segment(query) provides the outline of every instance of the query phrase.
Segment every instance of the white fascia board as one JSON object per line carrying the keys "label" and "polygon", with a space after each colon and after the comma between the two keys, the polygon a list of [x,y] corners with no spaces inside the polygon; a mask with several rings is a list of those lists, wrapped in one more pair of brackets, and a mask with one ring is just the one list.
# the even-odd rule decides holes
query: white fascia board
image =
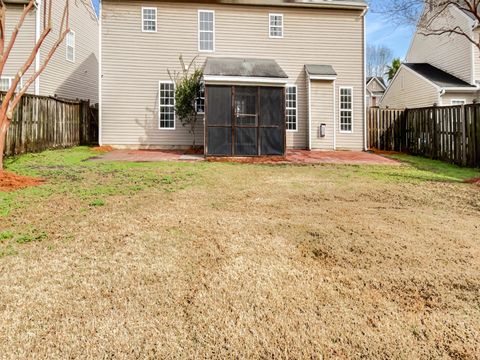
{"label": "white fascia board", "polygon": [[253,77],[231,76],[224,76],[204,75],[204,80],[206,84],[225,84],[229,85],[234,84],[249,84],[272,85],[283,86],[288,83],[288,78],[279,78],[257,77]]}
{"label": "white fascia board", "polygon": [[333,75],[311,75],[307,73],[309,77],[310,80],[322,80],[333,81],[337,79],[337,76]]}

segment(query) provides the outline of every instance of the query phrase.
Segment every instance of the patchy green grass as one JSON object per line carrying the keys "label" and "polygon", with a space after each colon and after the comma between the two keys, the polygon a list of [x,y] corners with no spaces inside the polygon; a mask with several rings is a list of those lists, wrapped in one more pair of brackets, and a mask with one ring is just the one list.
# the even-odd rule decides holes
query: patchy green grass
{"label": "patchy green grass", "polygon": [[408,174],[412,175],[416,173],[418,177],[428,180],[441,181],[455,181],[460,182],[471,179],[480,177],[480,170],[478,169],[466,168],[436,160],[433,160],[426,158],[401,154],[394,155],[389,155],[388,157],[402,162],[409,165]]}
{"label": "patchy green grass", "polygon": [[[47,180],[45,185],[29,188],[11,193],[0,193],[0,216],[6,216],[14,209],[25,207],[31,202],[57,195],[73,197],[81,200],[87,206],[104,206],[106,198],[119,195],[132,195],[149,188],[157,188],[170,193],[180,190],[198,181],[197,177],[199,170],[203,167],[194,168],[188,164],[178,163],[139,163],[117,162],[87,161],[100,154],[87,147],[78,147],[73,149],[48,151],[37,154],[29,154],[7,159],[5,164],[6,170],[22,175],[40,177]],[[103,204],[97,203],[100,198]]]}

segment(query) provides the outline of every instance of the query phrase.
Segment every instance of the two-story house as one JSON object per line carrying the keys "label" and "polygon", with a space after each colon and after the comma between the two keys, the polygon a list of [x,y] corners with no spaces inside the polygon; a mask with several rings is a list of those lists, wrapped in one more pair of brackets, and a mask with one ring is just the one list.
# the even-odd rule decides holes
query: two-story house
{"label": "two-story house", "polygon": [[365,149],[365,28],[366,3],[362,0],[219,0],[215,1],[103,0],[101,8],[101,83],[100,140],[103,145],[130,148],[185,148],[192,144],[191,135],[176,116],[174,103],[175,89],[167,70],[180,70],[178,58],[181,54],[186,61],[196,58],[197,66],[204,68],[204,92],[199,95],[198,105],[203,115],[198,127],[196,143],[205,145],[206,155],[271,155],[284,153],[286,147],[326,150],[340,149],[361,150]]}
{"label": "two-story house", "polygon": [[367,77],[366,82],[366,86],[367,108],[371,107],[375,107],[379,105],[380,101],[384,94],[387,88],[384,79],[381,77],[375,76]]}
{"label": "two-story house", "polygon": [[[459,105],[477,101],[479,97],[480,67],[480,53],[477,47],[464,36],[446,33],[442,35],[425,35],[423,30],[417,29],[406,58],[381,100],[380,107],[406,108]],[[467,13],[452,5],[440,16],[436,16],[433,24],[436,29],[461,29],[473,39],[478,37],[478,22]]]}
{"label": "two-story house", "polygon": [[[91,0],[80,0],[76,1],[69,1],[69,22],[71,30],[52,58],[48,66],[29,89],[28,93],[46,96],[56,96],[68,99],[87,99],[95,103],[99,100],[98,88],[99,46],[99,22]],[[28,58],[41,34],[44,18],[44,1],[37,0],[37,7],[26,17],[0,79],[0,91],[8,90],[15,75]],[[65,1],[52,1],[52,18],[53,30],[46,39],[29,72],[24,75],[21,84],[29,78],[35,70],[39,69],[59,35]],[[7,9],[6,16],[6,42],[8,42],[28,0],[4,0]]]}

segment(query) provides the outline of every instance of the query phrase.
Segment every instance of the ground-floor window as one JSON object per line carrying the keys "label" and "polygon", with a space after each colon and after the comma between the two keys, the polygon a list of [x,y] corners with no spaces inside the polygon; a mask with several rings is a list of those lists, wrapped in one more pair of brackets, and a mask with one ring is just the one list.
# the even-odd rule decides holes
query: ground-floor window
{"label": "ground-floor window", "polygon": [[208,155],[219,156],[247,156],[270,155],[283,155],[285,151],[285,89],[280,87],[232,86],[207,86],[206,91],[207,104],[206,115],[206,151]]}
{"label": "ground-floor window", "polygon": [[286,127],[287,131],[297,131],[297,86],[287,86],[286,89]]}
{"label": "ground-floor window", "polygon": [[340,132],[352,132],[353,128],[353,88],[349,87],[341,87],[340,90]]}
{"label": "ground-floor window", "polygon": [[205,110],[205,85],[202,83],[198,93],[197,96],[195,104],[196,110],[198,114],[204,114]]}
{"label": "ground-floor window", "polygon": [[460,105],[464,105],[466,104],[466,100],[464,99],[452,99],[451,101],[451,105],[456,106]]}
{"label": "ground-floor window", "polygon": [[173,82],[159,82],[159,129],[175,129],[175,86]]}
{"label": "ground-floor window", "polygon": [[[14,80],[14,77],[3,77],[3,75],[0,79],[0,91],[7,92],[10,88]],[[17,87],[16,91],[19,92],[21,89],[23,85],[23,82],[21,78],[20,81]]]}

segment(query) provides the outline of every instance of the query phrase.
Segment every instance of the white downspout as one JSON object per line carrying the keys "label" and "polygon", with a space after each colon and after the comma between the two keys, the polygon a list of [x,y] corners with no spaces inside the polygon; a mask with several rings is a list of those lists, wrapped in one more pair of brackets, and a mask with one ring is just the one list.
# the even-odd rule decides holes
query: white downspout
{"label": "white downspout", "polygon": [[366,38],[366,23],[365,18],[367,10],[367,9],[363,12],[362,16],[363,22],[363,48],[362,46],[363,52],[363,79],[362,77],[363,85],[363,92],[362,96],[363,100],[363,106],[364,112],[363,110],[364,124],[364,151],[368,151],[367,129],[367,115],[366,92]]}
{"label": "white downspout", "polygon": [[[36,16],[35,37],[35,43],[39,43],[38,42],[40,38],[41,30],[41,10],[42,4],[41,0],[37,0],[36,3],[36,11],[35,18]],[[40,95],[40,76],[38,76],[35,81],[34,88],[35,95]],[[38,72],[40,68],[40,49],[39,49],[35,58],[35,72]]]}
{"label": "white downspout", "polygon": [[311,127],[312,123],[311,114],[312,113],[311,108],[311,80],[307,73],[308,85],[308,99],[309,103],[308,108],[308,128],[309,126],[308,133],[308,150],[310,150],[312,149],[311,145],[312,139],[312,131]]}
{"label": "white downspout", "polygon": [[103,145],[102,132],[102,107],[103,109],[102,102],[103,104],[102,97],[102,73],[103,69],[102,48],[102,21],[103,23],[102,16],[102,0],[100,0],[99,3],[99,72],[98,76],[99,76],[98,82],[99,90],[99,108],[98,112],[99,120],[99,145],[101,146]]}
{"label": "white downspout", "polygon": [[337,133],[336,116],[337,112],[336,101],[336,80],[334,80],[333,83],[333,125],[334,129],[333,134],[333,150],[335,151],[337,147],[336,135]]}

